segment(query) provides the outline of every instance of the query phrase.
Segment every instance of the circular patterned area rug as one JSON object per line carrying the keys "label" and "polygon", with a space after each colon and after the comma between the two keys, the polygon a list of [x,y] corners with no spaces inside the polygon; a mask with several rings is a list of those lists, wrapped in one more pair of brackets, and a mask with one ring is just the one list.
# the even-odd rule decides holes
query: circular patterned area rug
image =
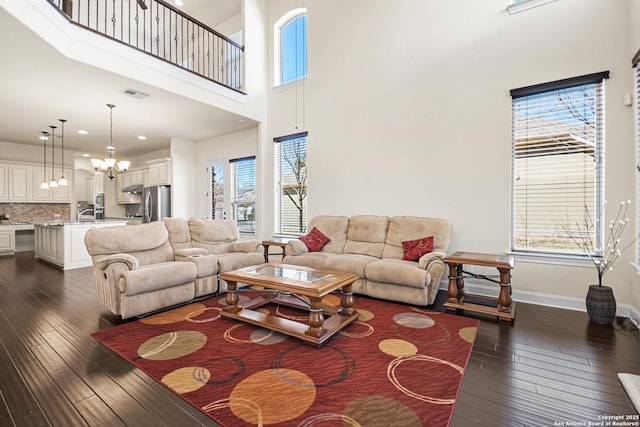
{"label": "circular patterned area rug", "polygon": [[[224,305],[224,295],[211,298],[93,334],[98,340],[221,424],[229,426],[442,426],[448,426],[477,331],[478,320],[362,297],[355,298],[360,318],[317,349],[297,339],[247,324],[220,318],[219,313]],[[307,317],[305,312],[282,306],[269,305],[264,307],[270,314],[301,321]],[[325,300],[326,304],[339,305],[339,297],[330,294]],[[241,303],[249,298],[246,294],[241,297]]]}

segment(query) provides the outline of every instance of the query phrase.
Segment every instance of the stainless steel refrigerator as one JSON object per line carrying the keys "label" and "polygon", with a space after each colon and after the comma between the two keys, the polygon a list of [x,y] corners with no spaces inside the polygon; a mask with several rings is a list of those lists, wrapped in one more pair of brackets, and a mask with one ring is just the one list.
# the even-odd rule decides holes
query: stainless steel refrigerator
{"label": "stainless steel refrigerator", "polygon": [[154,186],[143,188],[142,200],[143,208],[143,222],[147,223],[148,222],[160,220],[165,217],[171,217],[171,190],[170,186]]}

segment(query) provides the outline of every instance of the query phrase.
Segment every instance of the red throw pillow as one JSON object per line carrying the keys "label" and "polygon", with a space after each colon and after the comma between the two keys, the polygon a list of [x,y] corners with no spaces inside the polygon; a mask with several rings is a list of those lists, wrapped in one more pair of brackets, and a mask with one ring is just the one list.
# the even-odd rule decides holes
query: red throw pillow
{"label": "red throw pillow", "polygon": [[299,239],[306,245],[310,252],[319,252],[325,245],[331,241],[331,240],[315,227],[306,235],[300,237]]}
{"label": "red throw pillow", "polygon": [[402,242],[404,253],[402,260],[417,261],[423,254],[429,253],[433,251],[433,236],[426,237],[409,241],[404,241]]}

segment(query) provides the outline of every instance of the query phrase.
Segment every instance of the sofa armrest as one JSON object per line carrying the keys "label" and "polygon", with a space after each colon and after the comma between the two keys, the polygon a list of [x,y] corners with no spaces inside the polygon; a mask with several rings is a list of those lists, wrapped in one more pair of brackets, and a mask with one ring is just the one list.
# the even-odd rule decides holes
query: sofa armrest
{"label": "sofa armrest", "polygon": [[111,265],[117,263],[123,263],[126,265],[128,270],[137,270],[139,267],[139,263],[137,259],[131,255],[123,253],[113,254],[102,257],[95,260],[95,266],[97,269],[104,270]]}
{"label": "sofa armrest", "polygon": [[309,252],[308,248],[301,240],[297,239],[292,239],[286,244],[284,251],[286,256],[293,255],[299,255],[303,253]]}
{"label": "sofa armrest", "polygon": [[432,252],[422,255],[418,261],[419,268],[427,270],[434,261],[440,261],[439,264],[443,263],[443,259],[446,257],[446,253],[442,252]]}
{"label": "sofa armrest", "polygon": [[204,255],[209,254],[207,250],[203,248],[184,248],[180,249],[176,249],[174,252],[177,261],[178,256],[179,257],[188,257],[198,255]]}
{"label": "sofa armrest", "polygon": [[245,241],[232,242],[229,247],[229,252],[241,252],[248,253],[259,252],[263,252],[263,248],[261,242],[256,240],[251,240]]}

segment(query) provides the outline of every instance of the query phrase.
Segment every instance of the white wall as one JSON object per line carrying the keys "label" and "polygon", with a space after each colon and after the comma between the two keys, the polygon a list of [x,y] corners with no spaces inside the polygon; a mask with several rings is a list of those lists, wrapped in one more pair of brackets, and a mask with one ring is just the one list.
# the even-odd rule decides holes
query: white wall
{"label": "white wall", "polygon": [[202,176],[201,169],[193,170],[192,165],[197,164],[196,142],[177,138],[172,138],[170,152],[171,152],[172,178],[172,217],[187,217],[197,216],[198,208],[198,198],[196,192],[189,189],[196,189],[198,182],[203,181]]}
{"label": "white wall", "polygon": [[[454,226],[450,251],[458,250],[501,253],[510,250],[510,89],[607,70],[612,74],[606,83],[606,194],[614,209],[620,201],[635,197],[635,149],[632,109],[622,105],[623,94],[633,92],[629,51],[630,1],[562,0],[515,15],[506,13],[507,0],[472,1],[404,0],[391,2],[383,0],[326,0],[308,3],[309,75],[305,91],[305,123],[308,131],[309,203],[310,216],[321,214],[349,214],[417,215],[447,218]],[[557,295],[580,305],[589,284],[598,279],[594,269],[518,261],[513,276],[514,297],[526,297],[529,293]],[[630,304],[633,250],[628,252],[615,270],[604,277],[621,304]]]}

